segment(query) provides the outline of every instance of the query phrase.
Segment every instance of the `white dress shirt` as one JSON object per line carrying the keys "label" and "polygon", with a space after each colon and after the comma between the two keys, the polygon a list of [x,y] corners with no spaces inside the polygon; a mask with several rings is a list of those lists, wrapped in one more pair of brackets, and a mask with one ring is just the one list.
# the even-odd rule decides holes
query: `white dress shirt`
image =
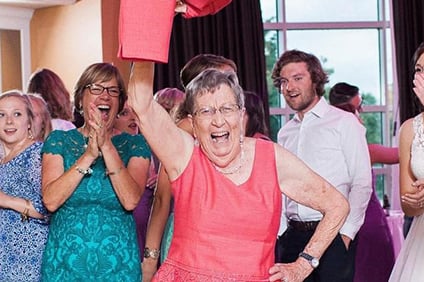
{"label": "white dress shirt", "polygon": [[[284,126],[280,130],[278,134],[278,143],[293,153],[306,163],[309,167],[333,185],[347,198],[350,205],[350,212],[345,223],[339,232],[353,239],[363,223],[366,211],[372,190],[372,182],[370,158],[365,134],[366,129],[353,114],[341,110],[329,105],[326,100],[322,97],[315,107],[305,114],[303,120],[300,120],[297,114]],[[323,217],[320,212],[299,204],[285,196],[283,203],[282,226],[286,224],[286,220],[307,221],[318,221]]]}

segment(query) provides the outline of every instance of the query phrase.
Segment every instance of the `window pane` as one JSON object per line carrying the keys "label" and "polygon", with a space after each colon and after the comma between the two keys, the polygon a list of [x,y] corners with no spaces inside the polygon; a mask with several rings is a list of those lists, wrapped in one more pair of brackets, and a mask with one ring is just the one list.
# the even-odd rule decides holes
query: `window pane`
{"label": "window pane", "polygon": [[297,49],[311,53],[318,57],[321,61],[325,70],[329,73],[329,82],[327,85],[327,90],[336,83],[341,82],[346,82],[358,86],[361,92],[375,97],[377,106],[381,104],[380,75],[379,48],[379,39],[378,30],[374,29],[346,29],[344,30],[296,30],[287,32],[287,41],[288,49]]}
{"label": "window pane", "polygon": [[273,30],[264,30],[265,43],[265,47],[266,69],[266,75],[268,91],[269,99],[269,107],[280,107],[280,96],[277,89],[273,86],[273,82],[271,78],[272,71],[273,67],[279,56],[278,43],[278,35],[277,31]]}
{"label": "window pane", "polygon": [[286,122],[284,116],[280,116],[274,115],[270,117],[270,137],[273,141],[277,142],[277,136],[278,132],[285,122]]}
{"label": "window pane", "polygon": [[286,0],[286,14],[287,22],[323,22],[346,21],[374,21],[378,20],[378,0],[354,0],[356,1],[348,0]]}
{"label": "window pane", "polygon": [[260,3],[262,14],[262,18],[263,22],[276,22],[279,18],[277,12],[277,2],[282,0],[261,0]]}

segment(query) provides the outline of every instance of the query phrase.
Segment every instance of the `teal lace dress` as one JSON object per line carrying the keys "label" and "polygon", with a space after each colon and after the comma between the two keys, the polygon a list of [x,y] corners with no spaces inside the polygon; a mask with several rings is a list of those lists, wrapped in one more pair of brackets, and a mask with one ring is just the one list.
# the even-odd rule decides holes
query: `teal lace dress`
{"label": "teal lace dress", "polygon": [[[42,281],[126,281],[130,282],[141,281],[141,272],[135,225],[131,212],[126,211],[121,205],[112,187],[109,177],[105,175],[105,163],[100,156],[92,166],[93,173],[84,177],[72,195],[52,216],[46,248],[43,255],[42,270]],[[42,153],[59,154],[63,157],[65,171],[69,170],[85,150],[84,146],[86,141],[82,134],[74,129],[69,131],[53,131],[45,142]],[[150,158],[150,150],[143,136],[134,136],[124,133],[113,137],[112,141],[125,165],[127,165],[131,157],[137,157]]]}

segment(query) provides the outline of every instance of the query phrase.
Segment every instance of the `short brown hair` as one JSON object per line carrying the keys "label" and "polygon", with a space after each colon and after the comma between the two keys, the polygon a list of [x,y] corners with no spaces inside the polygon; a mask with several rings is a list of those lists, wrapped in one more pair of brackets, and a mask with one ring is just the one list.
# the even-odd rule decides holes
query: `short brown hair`
{"label": "short brown hair", "polygon": [[120,90],[119,101],[119,105],[118,112],[121,112],[127,99],[127,91],[122,77],[117,67],[109,63],[95,63],[86,68],[80,77],[75,87],[74,91],[75,107],[77,111],[82,111],[82,99],[84,91],[87,85],[94,83],[97,81],[106,82],[111,80],[115,78],[118,84]]}

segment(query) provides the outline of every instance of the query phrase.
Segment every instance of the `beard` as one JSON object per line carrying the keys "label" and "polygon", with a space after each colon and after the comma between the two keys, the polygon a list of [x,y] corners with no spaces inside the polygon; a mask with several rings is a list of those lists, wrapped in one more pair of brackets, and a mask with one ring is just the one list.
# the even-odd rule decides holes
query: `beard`
{"label": "beard", "polygon": [[307,95],[304,93],[300,94],[300,96],[294,98],[287,97],[285,94],[284,97],[285,99],[290,108],[298,112],[302,112],[308,109],[309,109],[318,102],[320,97],[318,96],[313,92],[309,92]]}

